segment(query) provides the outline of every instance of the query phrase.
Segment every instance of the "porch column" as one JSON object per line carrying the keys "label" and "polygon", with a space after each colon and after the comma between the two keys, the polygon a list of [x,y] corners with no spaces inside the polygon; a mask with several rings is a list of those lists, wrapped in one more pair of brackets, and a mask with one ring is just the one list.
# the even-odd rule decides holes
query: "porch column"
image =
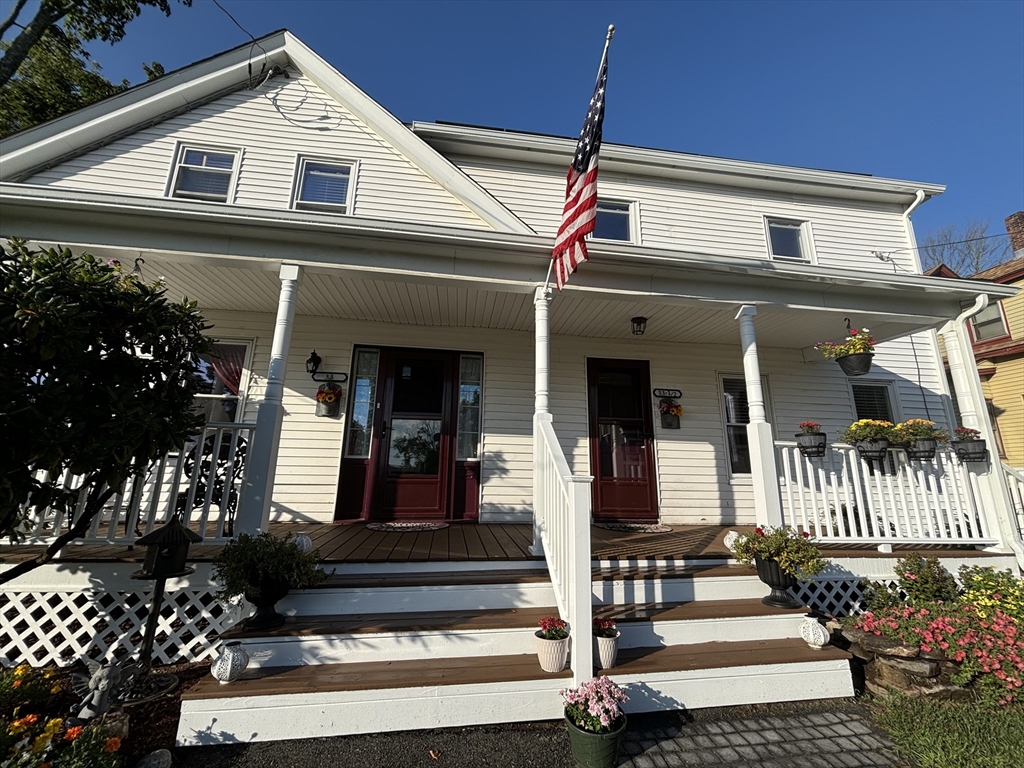
{"label": "porch column", "polygon": [[1003,544],[999,549],[1013,551],[1024,568],[1024,545],[1020,540],[1013,507],[997,450],[997,445],[988,412],[974,355],[966,325],[970,317],[987,307],[987,297],[981,296],[972,308],[940,329],[946,350],[954,392],[960,412],[962,426],[979,430],[989,449],[989,461],[984,465],[976,463],[968,465],[977,477],[980,494],[979,511],[985,518],[989,534],[1000,539]]}
{"label": "porch column", "polygon": [[739,324],[749,416],[747,427],[748,444],[750,453],[754,500],[757,523],[762,525],[781,526],[783,521],[780,489],[775,457],[775,448],[771,425],[767,420],[756,342],[754,323],[757,308],[752,305],[742,305],[735,318]]}
{"label": "porch column", "polygon": [[280,271],[281,287],[264,399],[259,407],[249,455],[245,487],[236,524],[236,531],[254,534],[268,529],[271,503],[275,477],[281,428],[284,414],[283,399],[286,370],[298,290],[302,269],[299,265],[282,264]]}
{"label": "porch column", "polygon": [[536,512],[536,505],[541,493],[539,486],[541,474],[538,464],[540,452],[537,445],[538,437],[536,423],[538,415],[551,419],[549,408],[550,355],[549,342],[549,310],[552,294],[551,289],[546,286],[540,286],[536,289],[534,298],[535,314],[535,392],[533,494],[534,503],[533,526],[533,540],[529,552],[535,556],[543,556],[544,552],[539,521]]}

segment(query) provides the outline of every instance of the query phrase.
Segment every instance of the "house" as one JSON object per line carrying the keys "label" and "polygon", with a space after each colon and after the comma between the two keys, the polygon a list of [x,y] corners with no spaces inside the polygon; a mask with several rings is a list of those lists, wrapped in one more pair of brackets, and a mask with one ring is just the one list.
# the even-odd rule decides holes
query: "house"
{"label": "house", "polygon": [[[836,612],[848,609],[861,577],[891,578],[896,556],[915,547],[942,553],[951,567],[978,559],[1013,569],[1024,556],[1010,501],[1010,481],[997,461],[959,463],[948,450],[920,463],[893,449],[882,463],[865,461],[836,435],[859,418],[926,418],[951,427],[954,397],[964,422],[995,444],[965,324],[988,303],[1016,295],[1010,285],[922,276],[910,214],[943,186],[604,144],[593,258],[557,296],[544,283],[574,139],[444,123],[402,123],[289,33],[279,32],[204,61],[0,142],[0,234],[77,248],[133,266],[199,303],[218,343],[207,360],[206,433],[126,489],[91,533],[92,547],[13,588],[10,606],[35,637],[0,636],[5,651],[46,659],[89,650],[91,639],[44,626],[38,595],[81,608],[98,591],[119,606],[136,606],[122,545],[184,503],[193,525],[213,544],[240,530],[306,530],[339,573],[327,586],[286,597],[289,625],[268,635],[231,630],[251,648],[251,677],[229,687],[201,686],[184,698],[179,741],[192,744],[556,717],[565,676],[542,674],[530,656],[536,618],[557,611],[585,636],[595,610],[619,616],[625,662],[609,672],[630,689],[632,711],[850,695],[847,658],[835,650],[809,652],[798,640],[800,615],[763,608],[763,586],[720,545],[727,527],[788,524],[818,536],[830,549],[834,568],[819,581],[801,584],[800,598]],[[169,618],[161,657],[208,658],[231,617],[213,612],[208,566],[179,587],[187,634]],[[870,374],[852,379],[813,349],[817,341],[844,336],[851,324],[869,329],[880,342]],[[184,453],[203,450],[218,457],[230,493],[200,492]],[[823,459],[804,459],[792,437],[806,419],[822,423],[832,443]],[[592,650],[585,641],[574,646],[571,678],[593,674]],[[342,389],[338,415],[317,417],[317,391]],[[32,535],[39,542],[65,523],[43,512]],[[944,377],[936,332],[952,351],[953,391]],[[415,524],[413,531],[373,531],[369,524]],[[125,639],[109,639],[102,652],[130,649]]]}

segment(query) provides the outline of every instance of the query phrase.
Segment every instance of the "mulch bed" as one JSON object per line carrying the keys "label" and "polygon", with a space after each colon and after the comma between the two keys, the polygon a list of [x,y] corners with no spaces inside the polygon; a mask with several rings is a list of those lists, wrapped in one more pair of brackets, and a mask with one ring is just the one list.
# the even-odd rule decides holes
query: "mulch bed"
{"label": "mulch bed", "polygon": [[129,735],[122,748],[125,768],[131,768],[139,760],[155,750],[162,749],[173,750],[179,720],[181,695],[209,673],[210,662],[196,662],[160,667],[158,671],[162,673],[175,673],[179,678],[179,687],[169,695],[153,701],[129,707]]}

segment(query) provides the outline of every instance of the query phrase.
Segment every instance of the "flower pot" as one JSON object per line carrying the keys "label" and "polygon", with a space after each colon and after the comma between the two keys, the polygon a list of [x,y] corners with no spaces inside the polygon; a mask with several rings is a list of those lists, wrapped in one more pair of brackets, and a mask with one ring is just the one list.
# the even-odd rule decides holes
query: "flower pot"
{"label": "flower pot", "polygon": [[536,632],[538,658],[541,668],[545,671],[551,673],[561,672],[567,666],[569,637],[557,640],[549,640],[542,637],[540,632]]}
{"label": "flower pot", "polygon": [[761,599],[763,604],[774,607],[788,609],[794,609],[803,607],[801,603],[797,602],[786,591],[796,585],[797,581],[795,577],[783,571],[778,562],[773,559],[763,559],[755,556],[755,563],[759,579],[771,588],[771,594]]}
{"label": "flower pot", "polygon": [[866,375],[870,371],[873,357],[873,353],[857,353],[836,358],[836,362],[839,364],[845,375],[852,377]]}
{"label": "flower pot", "polygon": [[824,457],[827,447],[827,435],[824,433],[800,433],[795,435],[796,441],[801,454],[805,457],[812,458]]}
{"label": "flower pot", "polygon": [[988,453],[985,440],[980,439],[978,440],[953,440],[950,444],[956,455],[961,462],[982,462],[988,460]]}
{"label": "flower pot", "polygon": [[211,665],[210,671],[212,676],[223,684],[232,682],[238,679],[249,663],[248,653],[242,648],[240,642],[236,641],[224,644],[221,652]]}
{"label": "flower pot", "polygon": [[256,613],[252,616],[245,620],[245,627],[252,629],[269,629],[283,626],[286,617],[276,612],[275,607],[276,603],[288,594],[290,587],[288,583],[275,581],[261,584],[259,597],[248,593],[244,595],[245,599],[256,607]]}
{"label": "flower pot", "polygon": [[617,629],[613,637],[596,636],[595,638],[597,652],[595,655],[599,662],[599,668],[604,670],[614,668],[616,662],[620,633]]}
{"label": "flower pot", "polygon": [[937,451],[938,440],[930,438],[920,438],[913,440],[906,448],[907,457],[914,460],[930,460],[934,459]]}
{"label": "flower pot", "polygon": [[617,760],[622,736],[626,728],[626,716],[622,715],[621,722],[616,729],[608,733],[594,733],[578,727],[565,713],[564,717],[568,730],[571,752],[578,768],[614,768],[617,764]]}
{"label": "flower pot", "polygon": [[855,441],[854,445],[862,459],[870,461],[877,461],[881,462],[886,459],[890,443],[887,438],[879,438],[881,439]]}
{"label": "flower pot", "polygon": [[678,415],[670,413],[660,413],[662,429],[680,429],[680,418]]}
{"label": "flower pot", "polygon": [[319,417],[334,417],[338,416],[340,408],[340,399],[336,399],[332,402],[317,402],[315,415]]}
{"label": "flower pot", "polygon": [[826,628],[820,623],[814,614],[807,614],[802,621],[800,628],[800,633],[805,642],[813,649],[820,650],[829,644],[830,640],[830,634]]}

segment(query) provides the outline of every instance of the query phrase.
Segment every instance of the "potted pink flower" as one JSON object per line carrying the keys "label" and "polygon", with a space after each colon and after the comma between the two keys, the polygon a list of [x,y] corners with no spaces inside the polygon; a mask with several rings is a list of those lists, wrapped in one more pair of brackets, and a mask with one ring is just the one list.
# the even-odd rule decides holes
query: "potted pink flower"
{"label": "potted pink flower", "polygon": [[621,706],[629,698],[609,677],[599,676],[575,688],[560,691],[564,704],[564,717],[568,728],[571,751],[576,764],[581,768],[612,768],[616,765],[621,739],[626,727],[626,716]]}
{"label": "potted pink flower", "polygon": [[538,640],[538,658],[542,669],[547,672],[554,673],[560,672],[566,667],[568,657],[569,627],[565,621],[557,617],[545,617],[540,620],[540,629],[535,633]]}
{"label": "potted pink flower", "polygon": [[845,374],[850,377],[865,375],[870,371],[873,358],[873,351],[876,341],[867,328],[854,328],[848,330],[848,335],[843,342],[826,341],[815,344],[814,348],[818,350],[828,359],[835,359]]}
{"label": "potted pink flower", "polygon": [[821,431],[821,424],[811,421],[804,421],[797,426],[802,431],[795,436],[798,447],[802,455],[809,458],[815,458],[824,456],[827,448],[827,435]]}
{"label": "potted pink flower", "polygon": [[601,669],[610,669],[615,666],[620,635],[620,631],[616,627],[616,623],[613,619],[607,618],[595,617],[593,621],[593,634],[597,648],[597,656]]}
{"label": "potted pink flower", "polygon": [[960,462],[975,462],[986,461],[988,457],[986,442],[981,436],[980,431],[972,428],[956,427],[954,431],[954,438],[951,442],[951,446]]}

